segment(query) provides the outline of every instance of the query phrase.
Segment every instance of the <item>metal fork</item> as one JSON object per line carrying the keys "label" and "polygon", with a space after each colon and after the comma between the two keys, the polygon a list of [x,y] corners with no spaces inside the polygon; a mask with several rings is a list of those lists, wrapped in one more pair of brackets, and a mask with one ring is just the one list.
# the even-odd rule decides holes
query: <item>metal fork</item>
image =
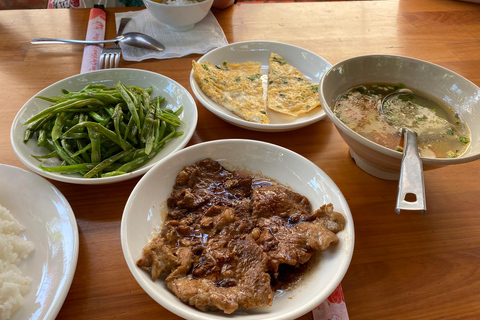
{"label": "metal fork", "polygon": [[[99,69],[118,68],[121,55],[121,49],[117,41],[113,46],[107,47],[103,49],[99,61]],[[124,29],[127,24],[132,18],[121,18],[120,25],[118,30],[117,35],[118,36],[122,34]]]}

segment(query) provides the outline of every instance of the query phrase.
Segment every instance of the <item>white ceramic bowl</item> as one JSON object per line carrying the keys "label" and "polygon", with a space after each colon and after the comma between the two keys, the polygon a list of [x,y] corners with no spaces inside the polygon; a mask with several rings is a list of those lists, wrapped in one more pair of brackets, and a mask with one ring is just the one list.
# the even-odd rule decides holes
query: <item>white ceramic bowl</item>
{"label": "white ceramic bowl", "polygon": [[[219,140],[191,146],[173,154],[160,162],[142,178],[132,192],[125,207],[121,224],[121,242],[126,261],[135,279],[152,298],[168,310],[184,318],[194,320],[235,319],[260,320],[274,320],[295,319],[316,307],[330,295],[339,284],[348,268],[353,253],[354,241],[354,227],[352,217],[347,203],[341,192],[332,180],[314,164],[305,158],[285,148],[263,142],[248,140]],[[202,312],[183,303],[169,291],[162,281],[153,282],[147,272],[136,266],[136,262],[141,256],[142,250],[154,233],[157,227],[163,225],[161,211],[172,190],[176,177],[185,165],[189,165],[208,157],[217,160],[228,169],[235,169],[262,174],[290,187],[294,190],[306,196],[312,203],[312,207],[317,208],[326,203],[332,203],[336,211],[341,212],[346,218],[346,228],[337,234],[341,242],[322,253],[321,261],[311,268],[299,285],[282,295],[275,297],[271,307],[237,311],[230,315],[225,315],[221,312]]]}
{"label": "white ceramic bowl", "polygon": [[[105,69],[77,75],[64,79],[49,86],[38,93],[28,101],[19,111],[14,119],[11,129],[11,143],[15,153],[26,166],[36,173],[51,179],[69,183],[84,184],[104,184],[124,181],[141,175],[148,171],[155,163],[169,154],[183,148],[189,141],[196,127],[198,115],[196,105],[191,95],[185,88],[175,81],[158,73],[142,70],[121,68],[123,69]],[[102,83],[111,88],[119,81],[127,85],[134,85],[145,88],[152,87],[152,97],[162,96],[166,99],[162,106],[169,109],[176,110],[183,105],[183,111],[180,117],[186,125],[181,127],[185,134],[166,143],[165,147],[152,159],[139,168],[127,174],[112,177],[100,178],[84,178],[77,174],[64,174],[47,172],[39,168],[39,161],[30,155],[44,155],[49,153],[46,149],[37,147],[35,139],[30,139],[25,145],[23,138],[26,127],[22,125],[32,116],[51,105],[51,103],[34,97],[39,96],[54,96],[62,93],[61,88],[73,91],[79,90],[91,83]]]}
{"label": "white ceramic bowl", "polygon": [[469,147],[463,155],[457,158],[422,158],[425,171],[440,166],[470,162],[480,158],[480,88],[470,81],[456,73],[433,63],[407,57],[384,55],[367,55],[350,58],[333,65],[325,74],[319,85],[319,96],[327,116],[332,120],[341,136],[350,148],[350,153],[358,166],[369,174],[384,179],[394,180],[399,178],[402,154],[373,142],[356,133],[339,120],[332,111],[337,98],[348,89],[361,84],[380,82],[393,84],[402,83],[425,94],[449,105],[465,122],[470,129],[471,135],[471,142]]}
{"label": "white ceramic bowl", "polygon": [[[200,58],[198,62],[207,62],[220,65],[225,61],[233,63],[238,63],[250,61],[257,61],[262,63],[261,74],[268,74],[270,53],[273,52],[278,54],[283,57],[286,61],[296,68],[308,79],[314,84],[318,85],[323,74],[331,67],[330,63],[318,55],[305,49],[292,45],[278,42],[260,41],[250,41],[246,42],[237,42],[211,51]],[[246,121],[212,100],[206,95],[202,91],[194,78],[192,69],[190,77],[190,84],[194,94],[201,103],[211,112],[226,121],[241,128],[257,131],[270,132],[277,132],[295,130],[310,125],[319,121],[326,116],[322,108],[316,108],[309,112],[298,117],[294,117],[273,111],[266,110],[268,116],[270,120],[270,124],[263,124]]]}
{"label": "white ceramic bowl", "polygon": [[143,0],[148,11],[159,21],[167,25],[170,30],[184,32],[193,29],[196,24],[206,17],[212,6],[214,0],[204,0],[200,2],[193,2],[186,4],[173,4],[161,3],[149,0]]}
{"label": "white ceramic bowl", "polygon": [[25,296],[24,304],[11,318],[11,320],[37,319],[54,320],[62,306],[70,288],[75,272],[77,263],[79,246],[79,237],[77,225],[73,210],[67,200],[58,189],[45,179],[31,172],[16,167],[0,164],[0,204],[10,211],[16,220],[25,227],[25,231],[21,233],[21,236],[34,243],[34,249],[27,258],[21,261],[19,265],[23,276],[29,276],[32,280],[30,290]]}

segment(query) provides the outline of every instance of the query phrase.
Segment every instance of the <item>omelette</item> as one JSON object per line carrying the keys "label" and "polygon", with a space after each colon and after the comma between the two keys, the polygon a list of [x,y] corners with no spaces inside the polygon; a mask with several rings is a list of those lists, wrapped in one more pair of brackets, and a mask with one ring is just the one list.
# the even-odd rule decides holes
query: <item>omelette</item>
{"label": "omelette", "polygon": [[266,104],[269,109],[296,117],[312,110],[320,106],[320,102],[318,96],[318,85],[314,85],[308,80],[304,76],[299,70],[289,64],[278,54],[271,53],[269,61],[268,86]]}
{"label": "omelette", "polygon": [[225,62],[221,65],[213,65],[207,62],[198,63],[192,60],[194,78],[203,92],[213,101],[229,110],[243,119],[252,122],[267,124],[270,122],[265,111],[265,102],[263,98],[263,89],[260,71],[261,67],[261,62],[229,63]]}

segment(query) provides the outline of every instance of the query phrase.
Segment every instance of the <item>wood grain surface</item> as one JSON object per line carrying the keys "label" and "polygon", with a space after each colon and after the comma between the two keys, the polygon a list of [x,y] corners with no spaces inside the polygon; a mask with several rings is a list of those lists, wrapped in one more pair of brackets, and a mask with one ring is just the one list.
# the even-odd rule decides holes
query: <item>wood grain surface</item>
{"label": "wood grain surface", "polygon": [[[253,139],[269,142],[288,148],[306,157],[323,169],[334,181],[346,197],[354,218],[356,235],[353,259],[342,284],[350,319],[480,319],[480,161],[425,171],[426,196],[428,211],[426,216],[408,212],[397,215],[394,211],[398,182],[377,179],[360,170],[350,158],[348,149],[331,122],[327,119],[301,129],[285,133],[261,133],[238,128],[225,122],[212,114],[196,101],[199,113],[198,125],[189,145],[211,140],[232,138]],[[251,40],[277,41],[296,45],[317,53],[333,64],[351,56],[376,53],[402,55],[430,61],[450,69],[480,85],[480,5],[452,0],[402,0],[398,1],[365,1],[249,4],[240,3],[222,11],[213,10],[230,43]],[[73,185],[52,181],[68,199],[75,213],[79,227],[80,245],[78,264],[72,286],[57,319],[154,319],[171,320],[179,318],[154,302],[135,281],[124,260],[120,242],[120,223],[124,206],[138,178],[112,185],[92,186]],[[84,47],[71,45],[33,46],[29,41],[36,37],[50,37],[80,39],[85,38],[89,9],[39,10],[0,10],[0,155],[0,163],[26,168],[15,155],[10,144],[9,130],[13,119],[24,103],[43,88],[59,80],[79,73]],[[121,67],[137,68],[158,72],[179,82],[193,94],[189,82],[191,60],[200,56],[193,55],[182,58],[136,62],[121,61]],[[114,13],[134,9],[107,9],[107,39],[115,36]],[[311,313],[299,319],[312,319]]]}

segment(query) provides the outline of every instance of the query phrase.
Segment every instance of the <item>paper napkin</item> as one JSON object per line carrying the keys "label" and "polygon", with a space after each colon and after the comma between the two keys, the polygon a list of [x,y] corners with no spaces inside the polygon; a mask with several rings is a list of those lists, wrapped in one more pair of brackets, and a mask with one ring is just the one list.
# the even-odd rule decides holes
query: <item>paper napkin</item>
{"label": "paper napkin", "polygon": [[134,11],[119,13],[115,13],[116,25],[118,26],[121,18],[128,17],[132,18],[125,28],[124,33],[129,32],[142,32],[160,41],[167,48],[162,52],[153,52],[153,51],[121,44],[123,58],[128,61],[141,61],[147,59],[166,59],[185,56],[191,54],[203,54],[215,48],[228,44],[228,42],[223,31],[215,17],[211,12],[191,30],[184,32],[176,32],[168,29],[166,25],[156,20],[146,9],[141,11]]}
{"label": "paper napkin", "polygon": [[[90,10],[89,20],[87,29],[86,40],[95,41],[104,40],[106,21],[106,14],[104,10],[98,8],[94,8]],[[85,45],[81,68],[81,73],[92,71],[98,69],[98,61],[102,50],[102,46],[94,45]]]}

